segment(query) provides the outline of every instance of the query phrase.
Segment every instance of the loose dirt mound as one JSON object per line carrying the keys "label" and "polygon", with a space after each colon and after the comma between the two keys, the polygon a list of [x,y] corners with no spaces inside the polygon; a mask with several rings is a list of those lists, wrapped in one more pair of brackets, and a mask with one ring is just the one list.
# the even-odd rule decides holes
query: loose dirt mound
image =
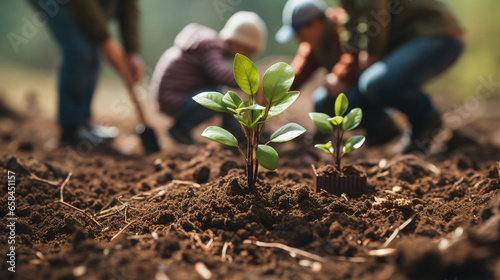
{"label": "loose dirt mound", "polygon": [[[490,153],[469,155],[456,152],[427,157],[410,155],[385,159],[378,154],[367,160],[362,153],[346,161],[362,166],[368,177],[369,192],[359,198],[336,197],[325,192],[315,193],[309,191],[313,181],[310,163],[319,158],[309,145],[296,144],[293,149],[281,151],[280,170],[273,172],[261,170],[255,192],[247,188],[240,159],[237,154],[216,144],[177,149],[146,157],[120,155],[109,148],[95,147],[90,155],[82,156],[76,162],[67,148],[50,149],[44,143],[14,131],[21,126],[25,132],[42,130],[44,125],[52,127],[49,121],[34,122],[2,118],[0,122],[1,173],[0,180],[5,186],[7,179],[7,169],[16,173],[16,275],[8,272],[6,254],[2,254],[0,279],[8,279],[14,275],[19,279],[124,279],[160,279],[166,275],[171,279],[202,279],[194,268],[199,261],[210,270],[214,279],[491,279],[500,278],[500,207],[500,164],[493,159],[499,155]],[[312,258],[280,249],[275,242],[315,254]],[[8,193],[2,187],[0,214],[6,218]],[[8,228],[1,227],[0,243],[7,244]],[[27,150],[19,143],[31,142],[31,149]],[[61,193],[66,204],[60,202]]]}

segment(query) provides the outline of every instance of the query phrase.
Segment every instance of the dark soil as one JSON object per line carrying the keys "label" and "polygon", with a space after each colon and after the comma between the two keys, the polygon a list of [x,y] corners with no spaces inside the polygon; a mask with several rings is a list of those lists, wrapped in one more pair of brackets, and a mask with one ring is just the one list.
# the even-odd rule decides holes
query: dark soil
{"label": "dark soil", "polygon": [[[0,279],[203,279],[194,268],[203,264],[215,279],[500,279],[500,154],[497,148],[486,143],[468,143],[468,150],[460,150],[461,145],[430,156],[410,155],[387,157],[382,149],[374,150],[364,149],[345,159],[346,163],[355,163],[368,175],[368,193],[358,198],[339,197],[324,192],[314,193],[310,190],[313,181],[311,163],[317,166],[326,164],[311,146],[298,142],[280,149],[280,169],[272,172],[261,169],[255,192],[247,189],[242,162],[237,153],[214,143],[192,147],[169,147],[159,154],[147,156],[122,155],[112,148],[97,146],[87,153],[70,148],[51,145],[56,139],[55,127],[49,120],[20,118],[2,115],[0,119],[0,181],[7,186],[7,171],[15,171],[16,181],[16,261],[15,274],[8,271],[7,246],[3,246],[0,262]],[[257,246],[256,241],[282,244],[312,253],[321,258],[315,260],[279,249]],[[6,222],[8,195],[4,186],[0,194],[0,213]],[[87,215],[59,202],[62,183],[72,173],[63,190],[64,202],[86,211]],[[0,230],[0,244],[6,244],[9,231],[5,225]],[[407,220],[407,224],[392,240],[391,235]],[[34,176],[56,182],[55,186],[39,180]],[[498,123],[488,131],[494,132],[500,128]]]}
{"label": "dark soil", "polygon": [[316,169],[319,176],[332,176],[336,177],[355,176],[363,177],[365,176],[364,172],[361,167],[353,165],[342,165],[341,170],[340,172],[335,166],[328,164],[329,165],[324,165]]}

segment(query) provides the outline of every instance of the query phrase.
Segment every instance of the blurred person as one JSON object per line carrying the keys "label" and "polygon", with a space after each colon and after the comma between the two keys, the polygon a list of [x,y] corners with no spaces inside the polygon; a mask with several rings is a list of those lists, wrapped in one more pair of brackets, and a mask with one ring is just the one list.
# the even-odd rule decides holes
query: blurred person
{"label": "blurred person", "polygon": [[[47,18],[47,24],[61,52],[62,62],[59,70],[58,85],[59,98],[58,113],[58,122],[62,129],[61,142],[75,144],[81,141],[89,141],[96,144],[103,143],[114,138],[118,135],[118,128],[101,126],[91,122],[91,101],[95,90],[101,64],[101,55],[113,67],[125,82],[130,89],[142,79],[144,72],[144,64],[139,52],[138,21],[138,10],[136,0],[68,0],[61,4],[59,1],[29,0],[33,7],[42,13],[52,11]],[[120,26],[122,45],[110,36],[108,29],[108,22],[115,17]]]}
{"label": "blurred person", "polygon": [[326,9],[326,4],[320,0],[288,0],[283,11],[283,26],[276,34],[276,40],[284,44],[295,37],[302,43],[292,64],[297,74],[297,87],[308,78],[316,68],[323,66],[333,71],[327,75],[325,85],[314,93],[316,111],[332,114],[335,98],[341,92],[346,92],[352,107],[360,106],[364,112],[363,125],[367,131],[367,140],[373,145],[380,145],[388,142],[399,134],[399,130],[385,110],[387,108],[394,108],[405,114],[411,126],[411,130],[402,137],[396,148],[397,153],[425,152],[429,147],[430,141],[441,126],[440,116],[429,98],[420,88],[423,84],[445,71],[456,61],[463,49],[463,28],[446,0],[341,0],[342,9]]}
{"label": "blurred person", "polygon": [[[223,86],[231,88],[238,88],[233,73],[233,68],[227,63],[226,58],[234,58],[236,53],[251,57],[265,50],[267,38],[267,27],[261,18],[253,12],[241,11],[230,17],[222,30],[218,32],[210,28],[196,23],[192,23],[183,28],[175,38],[173,46],[166,50],[159,60],[155,68],[151,83],[151,93],[157,96],[160,111],[166,114],[174,119],[174,125],[167,131],[176,142],[184,144],[190,144],[194,143],[190,132],[202,122],[216,115],[217,113],[200,105],[191,98],[202,91],[216,91]],[[243,132],[239,123],[228,114],[223,114],[223,127],[231,132],[236,136],[241,136]]]}

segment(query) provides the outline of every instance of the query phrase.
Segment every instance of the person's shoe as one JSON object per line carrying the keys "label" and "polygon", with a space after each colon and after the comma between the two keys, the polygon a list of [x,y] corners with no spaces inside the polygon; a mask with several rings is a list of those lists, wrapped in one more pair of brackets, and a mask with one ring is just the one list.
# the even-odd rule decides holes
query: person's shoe
{"label": "person's shoe", "polygon": [[424,123],[424,125],[412,127],[412,130],[404,133],[401,139],[394,149],[395,153],[401,154],[420,153],[424,154],[428,151],[431,146],[433,140],[440,130],[442,125],[442,122],[439,113],[435,112],[429,115]]}
{"label": "person's shoe", "polygon": [[184,131],[175,127],[172,127],[168,130],[169,134],[173,140],[180,144],[190,145],[194,144],[194,141],[191,136],[189,132]]}
{"label": "person's shoe", "polygon": [[377,122],[375,128],[368,130],[366,140],[368,147],[374,147],[383,145],[388,143],[394,139],[401,134],[401,131],[398,127],[394,121],[389,115],[385,115],[381,120]]}
{"label": "person's shoe", "polygon": [[64,143],[77,144],[82,141],[86,141],[90,142],[94,144],[101,144],[110,141],[114,139],[118,136],[119,132],[118,128],[114,127],[101,126],[99,125],[88,123],[83,124],[70,127],[65,127],[62,129],[61,142]]}

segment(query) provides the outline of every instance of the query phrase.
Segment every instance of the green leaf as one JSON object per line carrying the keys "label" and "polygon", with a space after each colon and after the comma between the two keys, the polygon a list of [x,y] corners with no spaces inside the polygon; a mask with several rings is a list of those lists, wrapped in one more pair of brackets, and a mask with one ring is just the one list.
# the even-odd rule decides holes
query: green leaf
{"label": "green leaf", "polygon": [[328,121],[330,121],[333,125],[337,126],[341,124],[342,124],[342,123],[344,119],[342,116],[335,116],[337,117],[329,118]]}
{"label": "green leaf", "polygon": [[333,154],[334,150],[333,146],[332,148],[332,143],[330,140],[328,143],[324,144],[319,144],[315,145],[315,147],[321,150],[326,153],[331,154]]}
{"label": "green leaf", "polygon": [[346,131],[352,130],[356,128],[361,123],[362,119],[362,111],[360,108],[356,108],[352,110],[344,117],[343,126],[343,130]]}
{"label": "green leaf", "polygon": [[225,105],[223,101],[223,96],[221,93],[217,92],[203,92],[199,94],[198,94],[192,98],[194,101],[203,106],[212,110],[219,112],[227,112],[226,106]]}
{"label": "green leaf", "polygon": [[271,170],[275,170],[278,166],[279,158],[277,151],[273,148],[269,146],[265,145],[258,145],[258,147],[256,153],[257,159],[262,166],[267,169]]}
{"label": "green leaf", "polygon": [[234,60],[233,66],[234,76],[237,83],[242,90],[246,93],[252,96],[258,91],[260,80],[258,72],[256,67],[254,63],[250,59],[243,55],[237,53]]}
{"label": "green leaf", "polygon": [[342,116],[346,111],[348,107],[349,103],[347,98],[345,94],[343,93],[342,93],[336,98],[335,105],[335,112],[336,116]]}
{"label": "green leaf", "polygon": [[252,111],[248,111],[248,110],[241,114],[244,126],[248,127],[246,128],[251,128],[253,122],[252,115]]}
{"label": "green leaf", "polygon": [[201,135],[207,138],[222,144],[234,147],[237,147],[238,145],[237,139],[228,131],[222,128],[214,126],[209,126],[211,127],[206,128]]}
{"label": "green leaf", "polygon": [[273,65],[267,70],[263,77],[263,93],[266,99],[271,105],[275,102],[281,99],[289,90],[294,80],[295,76],[294,70],[286,63],[281,62]]}
{"label": "green leaf", "polygon": [[361,147],[365,141],[365,137],[363,136],[353,136],[347,140],[344,147],[343,148],[343,153],[347,154]]}
{"label": "green leaf", "polygon": [[297,91],[292,91],[294,92],[290,92],[283,96],[283,98],[277,102],[274,103],[271,107],[268,113],[268,118],[270,118],[276,116],[280,114],[293,104],[298,97],[300,93]]}
{"label": "green leaf", "polygon": [[254,121],[247,127],[251,129],[252,129],[258,125],[262,123],[264,122],[262,121],[261,120],[261,119],[263,115],[259,114],[255,114],[256,113],[258,112],[256,111],[254,111]]}
{"label": "green leaf", "polygon": [[309,114],[311,118],[318,128],[321,131],[325,133],[332,133],[333,131],[333,126],[331,122],[327,119],[330,119],[330,116],[326,114],[322,113],[309,113]]}
{"label": "green leaf", "polygon": [[234,92],[232,91],[228,91],[223,97],[223,102],[227,108],[235,109],[239,107],[241,105],[242,101],[240,97]]}
{"label": "green leaf", "polygon": [[306,130],[306,129],[299,125],[295,123],[290,123],[283,126],[276,131],[271,135],[270,142],[279,143],[281,143],[289,141],[303,134]]}
{"label": "green leaf", "polygon": [[264,110],[267,108],[263,106],[258,104],[255,104],[253,105],[241,108],[238,109],[247,110]]}
{"label": "green leaf", "polygon": [[239,114],[241,114],[245,112],[250,110],[261,111],[266,109],[267,108],[258,104],[255,104],[253,105],[241,108],[236,109],[236,112]]}
{"label": "green leaf", "polygon": [[245,122],[245,121],[242,116],[236,114],[232,116],[237,120],[244,126],[248,128],[248,126]]}
{"label": "green leaf", "polygon": [[238,108],[242,108],[250,106],[250,99],[245,99],[238,107]]}

